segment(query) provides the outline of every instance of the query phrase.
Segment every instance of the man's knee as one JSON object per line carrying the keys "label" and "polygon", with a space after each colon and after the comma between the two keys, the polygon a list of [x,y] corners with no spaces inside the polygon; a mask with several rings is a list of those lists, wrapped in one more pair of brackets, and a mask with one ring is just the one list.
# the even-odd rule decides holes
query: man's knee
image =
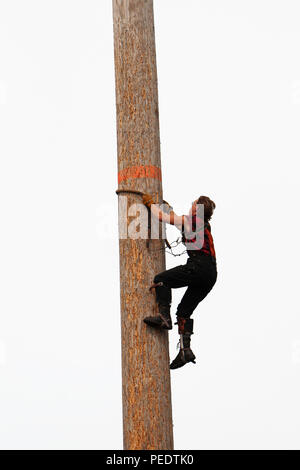
{"label": "man's knee", "polygon": [[176,317],[179,317],[189,319],[191,316],[193,312],[189,309],[181,310],[178,305],[176,315]]}
{"label": "man's knee", "polygon": [[154,283],[158,283],[163,281],[163,279],[161,275],[160,274],[156,274],[158,275],[155,275],[154,280],[153,278]]}

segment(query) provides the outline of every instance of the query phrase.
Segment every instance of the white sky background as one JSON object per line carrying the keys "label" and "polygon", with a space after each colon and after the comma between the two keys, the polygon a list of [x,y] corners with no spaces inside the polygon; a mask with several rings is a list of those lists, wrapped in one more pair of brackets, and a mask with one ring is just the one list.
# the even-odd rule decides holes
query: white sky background
{"label": "white sky background", "polygon": [[[188,211],[191,201],[201,194],[209,195],[218,205],[211,223],[218,259],[219,279],[213,291],[194,312],[195,330],[191,343],[198,362],[171,372],[175,449],[299,448],[300,334],[298,273],[299,253],[299,224],[298,215],[300,94],[299,27],[300,4],[296,1],[242,1],[156,0],[154,4],[159,90],[161,145],[164,196],[179,213]],[[0,198],[1,220],[0,242],[0,447],[8,449],[122,449],[121,354],[120,344],[119,261],[117,233],[117,168],[112,13],[111,0],[85,1],[63,0],[41,1],[0,0]],[[170,334],[170,359],[176,355],[177,327]],[[167,255],[167,267],[185,263],[186,257],[176,258]],[[185,290],[173,290],[173,314]],[[167,233],[170,241],[180,235],[174,228]]]}

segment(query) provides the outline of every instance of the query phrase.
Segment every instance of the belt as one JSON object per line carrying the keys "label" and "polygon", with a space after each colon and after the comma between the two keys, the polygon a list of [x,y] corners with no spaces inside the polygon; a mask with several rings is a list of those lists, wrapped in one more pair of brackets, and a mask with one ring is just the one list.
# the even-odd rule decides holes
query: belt
{"label": "belt", "polygon": [[215,263],[216,263],[216,258],[211,255],[204,252],[200,250],[188,250],[187,252],[190,258],[196,259],[200,259],[200,257],[205,257],[208,259],[209,259]]}

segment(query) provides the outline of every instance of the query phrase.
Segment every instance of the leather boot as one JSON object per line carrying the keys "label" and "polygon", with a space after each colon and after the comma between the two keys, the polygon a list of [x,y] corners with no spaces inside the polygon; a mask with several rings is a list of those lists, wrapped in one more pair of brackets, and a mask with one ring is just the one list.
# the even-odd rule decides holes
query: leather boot
{"label": "leather boot", "polygon": [[149,326],[158,328],[171,330],[172,328],[172,322],[170,314],[170,306],[168,305],[163,305],[159,304],[158,306],[159,312],[158,316],[144,318],[143,321]]}
{"label": "leather boot", "polygon": [[174,369],[179,368],[190,362],[196,363],[195,361],[196,357],[190,347],[191,336],[193,333],[193,319],[185,318],[181,317],[177,317],[178,322],[178,331],[180,335],[180,350],[178,354],[171,364],[169,369]]}

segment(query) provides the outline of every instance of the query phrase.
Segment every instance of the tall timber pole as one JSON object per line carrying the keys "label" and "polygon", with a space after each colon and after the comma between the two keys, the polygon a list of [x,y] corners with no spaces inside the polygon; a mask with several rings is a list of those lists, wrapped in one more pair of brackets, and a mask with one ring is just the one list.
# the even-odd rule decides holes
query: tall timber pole
{"label": "tall timber pole", "polygon": [[[144,324],[143,317],[158,314],[154,294],[148,291],[155,275],[165,269],[165,257],[162,239],[133,239],[128,236],[119,239],[122,358],[123,435],[124,449],[137,450],[151,449],[166,450],[173,450],[173,435],[168,338],[168,332],[151,329]],[[157,202],[162,202],[162,189],[156,57],[153,6],[153,0],[113,0],[113,14],[117,135],[118,163],[118,188],[122,190],[132,190],[159,195]],[[131,205],[142,202],[138,193],[122,193],[129,210],[125,214],[126,231],[132,219],[128,213]],[[124,210],[119,209],[119,225],[124,224]]]}

